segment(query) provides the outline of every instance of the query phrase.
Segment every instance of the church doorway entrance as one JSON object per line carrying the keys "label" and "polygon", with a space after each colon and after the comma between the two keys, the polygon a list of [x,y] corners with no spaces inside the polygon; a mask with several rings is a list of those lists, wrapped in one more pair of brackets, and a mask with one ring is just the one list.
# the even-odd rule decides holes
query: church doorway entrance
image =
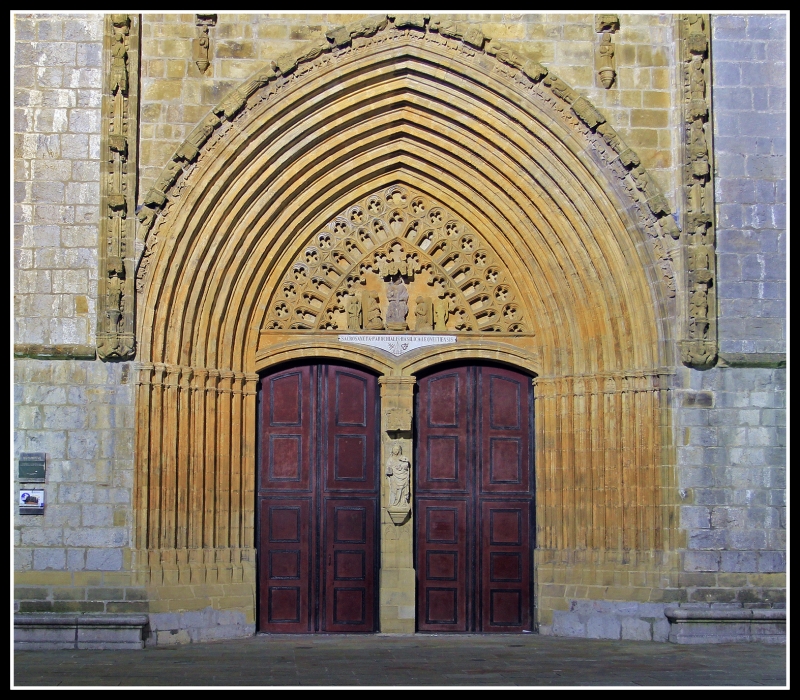
{"label": "church doorway entrance", "polygon": [[312,364],[285,369],[262,378],[260,388],[260,420],[261,426],[258,495],[259,581],[259,630],[273,633],[376,632],[379,490],[379,399],[377,378],[360,370],[329,364]]}
{"label": "church doorway entrance", "polygon": [[417,445],[415,498],[417,597],[417,627],[418,631],[487,632],[519,632],[532,629],[533,480],[533,402],[531,378],[520,373],[495,367],[471,365],[442,369],[420,379],[415,413]]}

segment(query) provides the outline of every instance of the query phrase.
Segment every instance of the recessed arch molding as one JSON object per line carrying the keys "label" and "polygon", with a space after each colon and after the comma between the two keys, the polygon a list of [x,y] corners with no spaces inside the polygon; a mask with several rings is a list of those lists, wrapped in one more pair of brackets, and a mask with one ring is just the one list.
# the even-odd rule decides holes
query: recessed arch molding
{"label": "recessed arch molding", "polygon": [[[138,210],[137,331],[136,562],[154,580],[163,580],[164,562],[189,562],[197,550],[215,551],[253,585],[256,394],[258,374],[282,362],[330,358],[354,362],[380,375],[384,439],[411,440],[411,426],[396,418],[412,414],[414,375],[438,362],[484,359],[516,366],[533,375],[536,409],[537,546],[540,563],[567,560],[574,551],[638,552],[638,556],[608,555],[611,561],[657,561],[645,554],[678,547],[672,473],[670,391],[677,339],[671,334],[682,283],[673,267],[680,235],[666,199],[631,150],[596,108],[545,67],[520,56],[474,27],[420,15],[384,15],[330,31],[326,39],[266,65],[216,106],[177,150]],[[457,342],[392,358],[375,349],[344,349],[337,336],[348,331],[370,332],[366,313],[371,289],[383,315],[372,330],[390,333],[384,286],[403,278],[411,322],[399,332],[451,332]],[[411,555],[399,546],[383,566],[408,573]],[[397,538],[390,520],[383,534]]]}

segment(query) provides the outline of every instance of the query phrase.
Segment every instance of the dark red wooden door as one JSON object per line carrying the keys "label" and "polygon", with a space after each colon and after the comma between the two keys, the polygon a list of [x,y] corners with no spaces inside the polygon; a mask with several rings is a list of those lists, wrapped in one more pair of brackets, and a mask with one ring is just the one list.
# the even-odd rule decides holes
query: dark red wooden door
{"label": "dark red wooden door", "polygon": [[331,365],[309,365],[285,370],[262,378],[260,396],[261,429],[258,491],[259,535],[259,630],[269,632],[371,632],[376,630],[378,543],[378,405],[377,378],[356,369]]}
{"label": "dark red wooden door", "polygon": [[485,366],[447,368],[420,379],[417,400],[416,518],[417,624],[419,631],[486,632],[517,632],[531,629],[532,609],[533,446],[531,440],[533,420],[532,386],[530,378],[514,371]]}

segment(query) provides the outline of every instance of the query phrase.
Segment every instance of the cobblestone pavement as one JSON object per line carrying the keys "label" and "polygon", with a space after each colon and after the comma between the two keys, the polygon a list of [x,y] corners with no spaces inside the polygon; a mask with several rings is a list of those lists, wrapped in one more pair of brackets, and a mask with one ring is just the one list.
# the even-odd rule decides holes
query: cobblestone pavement
{"label": "cobblestone pavement", "polygon": [[306,637],[280,635],[130,651],[28,651],[15,653],[14,685],[61,686],[472,686],[484,685],[503,686],[590,685],[615,686],[781,686],[786,684],[786,646],[758,644],[696,645],[556,638],[537,636],[363,636],[347,635]]}

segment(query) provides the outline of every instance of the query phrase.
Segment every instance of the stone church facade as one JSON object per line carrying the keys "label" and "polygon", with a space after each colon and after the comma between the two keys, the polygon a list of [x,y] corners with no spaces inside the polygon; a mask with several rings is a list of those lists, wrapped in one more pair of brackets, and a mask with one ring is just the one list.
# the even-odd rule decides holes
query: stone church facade
{"label": "stone church facade", "polygon": [[[85,644],[164,644],[274,632],[515,632],[664,641],[781,639],[785,629],[786,15],[292,15],[218,14],[14,15],[15,609],[20,644],[54,643],[56,629],[106,626]],[[43,513],[16,499],[43,490]],[[44,482],[22,464],[44,458]]]}

